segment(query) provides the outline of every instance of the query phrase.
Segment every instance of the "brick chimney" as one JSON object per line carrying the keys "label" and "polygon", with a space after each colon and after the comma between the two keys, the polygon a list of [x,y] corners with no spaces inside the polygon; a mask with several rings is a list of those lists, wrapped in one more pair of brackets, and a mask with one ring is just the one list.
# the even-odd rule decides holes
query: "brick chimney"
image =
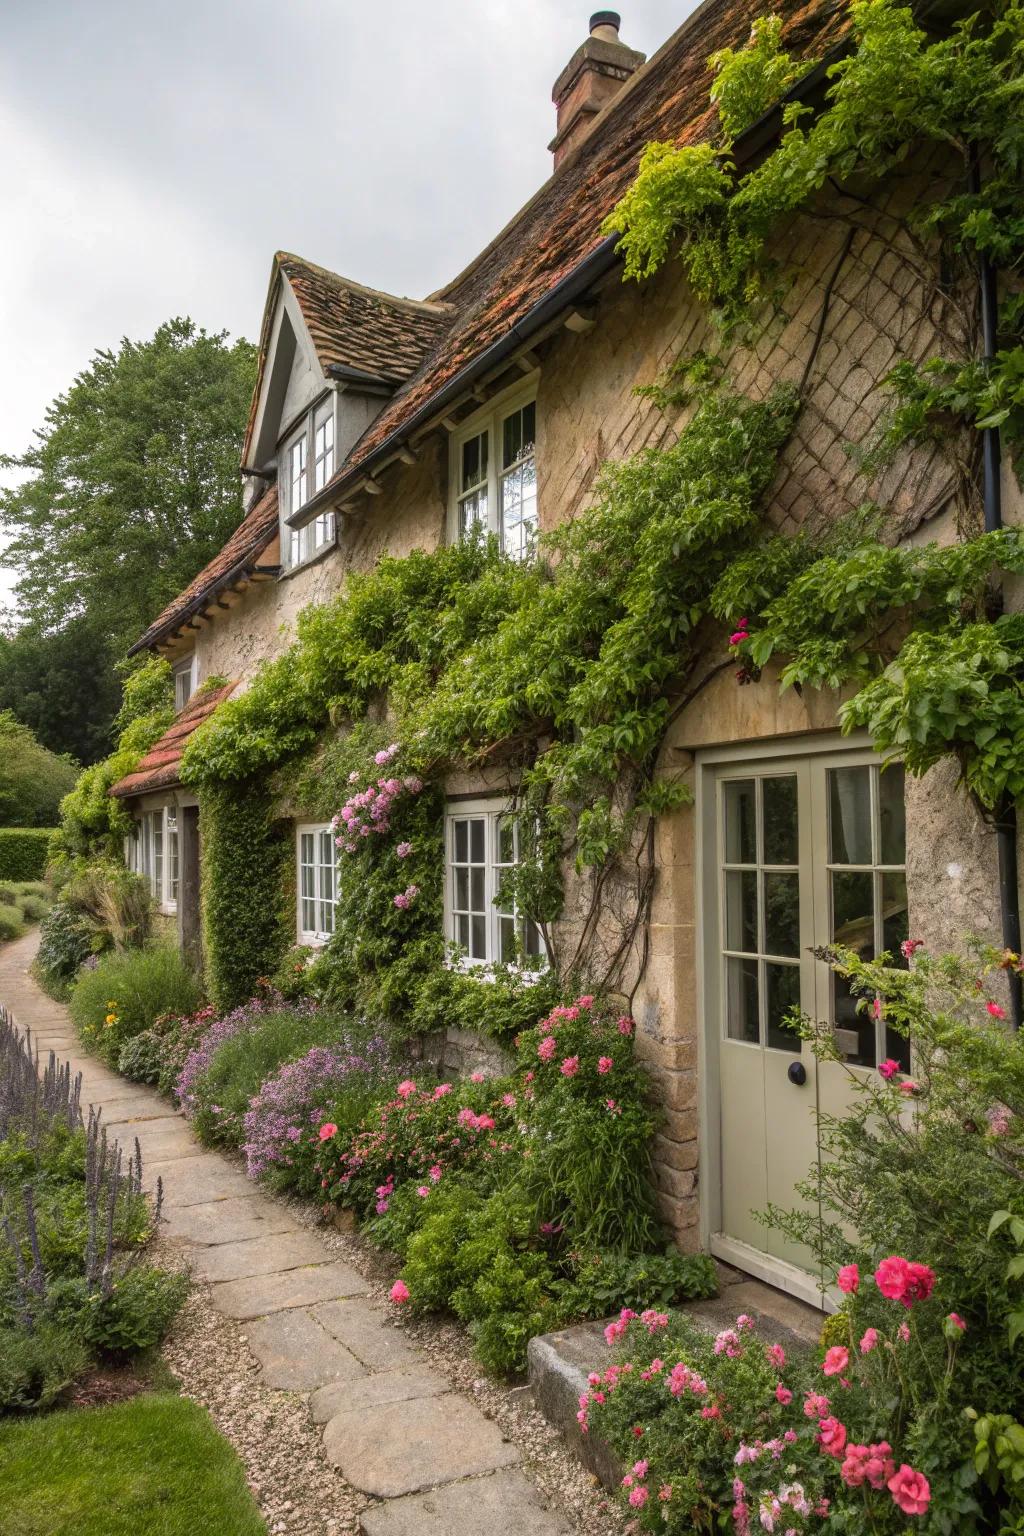
{"label": "brick chimney", "polygon": [[553,151],[556,170],[564,157],[589,133],[595,117],[645,61],[645,55],[626,46],[619,38],[620,15],[612,11],[599,11],[590,16],[589,38],[578,48],[555,82],[552,97],[557,109],[557,132],[549,147]]}

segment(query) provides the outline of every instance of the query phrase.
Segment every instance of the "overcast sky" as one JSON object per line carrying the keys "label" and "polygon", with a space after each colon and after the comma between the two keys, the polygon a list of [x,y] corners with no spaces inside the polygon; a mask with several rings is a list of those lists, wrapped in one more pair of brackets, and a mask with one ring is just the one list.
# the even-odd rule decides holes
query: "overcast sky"
{"label": "overcast sky", "polygon": [[[0,249],[0,452],[22,452],[49,403],[101,347],[116,347],[122,336],[144,339],[165,319],[186,313],[206,328],[257,337],[273,251],[288,249],[372,286],[420,298],[456,274],[549,175],[553,81],[587,31],[587,0],[152,0],[0,0],[0,162],[5,167]],[[651,55],[694,7],[695,0],[625,0],[622,39]],[[0,568],[0,607],[8,599],[12,573]]]}

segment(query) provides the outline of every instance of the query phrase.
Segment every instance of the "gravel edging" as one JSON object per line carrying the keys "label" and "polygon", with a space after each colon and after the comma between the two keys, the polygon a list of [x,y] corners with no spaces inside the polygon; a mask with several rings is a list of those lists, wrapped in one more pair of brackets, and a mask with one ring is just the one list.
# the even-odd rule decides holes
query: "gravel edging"
{"label": "gravel edging", "polygon": [[[313,1423],[307,1396],[269,1388],[261,1382],[261,1367],[248,1345],[245,1327],[214,1309],[207,1284],[194,1278],[192,1292],[161,1349],[184,1394],[204,1405],[243,1460],[250,1488],[273,1536],[358,1536],[360,1512],[376,1502],[352,1488],[326,1458],[321,1429]],[[279,1203],[305,1228],[315,1231],[328,1253],[351,1264],[371,1286],[366,1299],[394,1318],[393,1325],[426,1353],[431,1367],[480,1410],[522,1454],[522,1471],[581,1536],[622,1536],[623,1520],[596,1478],[582,1466],[553,1427],[533,1406],[528,1392],[482,1375],[466,1329],[455,1320],[397,1315],[388,1294],[394,1270],[387,1256],[366,1238],[341,1232],[323,1221],[316,1207],[294,1196],[275,1195],[259,1185],[252,1186]],[[153,1260],[168,1267],[187,1267],[187,1245],[162,1235],[151,1250]]]}

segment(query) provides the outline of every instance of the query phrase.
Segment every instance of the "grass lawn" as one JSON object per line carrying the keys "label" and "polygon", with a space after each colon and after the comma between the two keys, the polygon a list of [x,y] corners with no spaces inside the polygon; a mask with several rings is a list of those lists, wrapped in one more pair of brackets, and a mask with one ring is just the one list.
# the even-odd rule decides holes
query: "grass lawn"
{"label": "grass lawn", "polygon": [[23,1420],[0,1419],[0,1536],[183,1536],[265,1536],[266,1528],[246,1486],[242,1464],[202,1407],[170,1393],[153,1393],[101,1408],[57,1412]]}

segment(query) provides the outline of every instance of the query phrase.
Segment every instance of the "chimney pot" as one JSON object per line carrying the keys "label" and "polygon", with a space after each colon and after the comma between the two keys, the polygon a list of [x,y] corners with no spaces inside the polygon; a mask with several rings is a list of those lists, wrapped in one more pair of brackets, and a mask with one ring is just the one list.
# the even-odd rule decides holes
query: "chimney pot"
{"label": "chimney pot", "polygon": [[557,132],[550,146],[554,154],[556,169],[567,154],[588,134],[597,115],[619,92],[630,77],[645,61],[645,55],[629,48],[619,38],[620,16],[616,11],[597,11],[590,16],[589,37],[576,51],[555,82],[552,98],[557,108]]}

